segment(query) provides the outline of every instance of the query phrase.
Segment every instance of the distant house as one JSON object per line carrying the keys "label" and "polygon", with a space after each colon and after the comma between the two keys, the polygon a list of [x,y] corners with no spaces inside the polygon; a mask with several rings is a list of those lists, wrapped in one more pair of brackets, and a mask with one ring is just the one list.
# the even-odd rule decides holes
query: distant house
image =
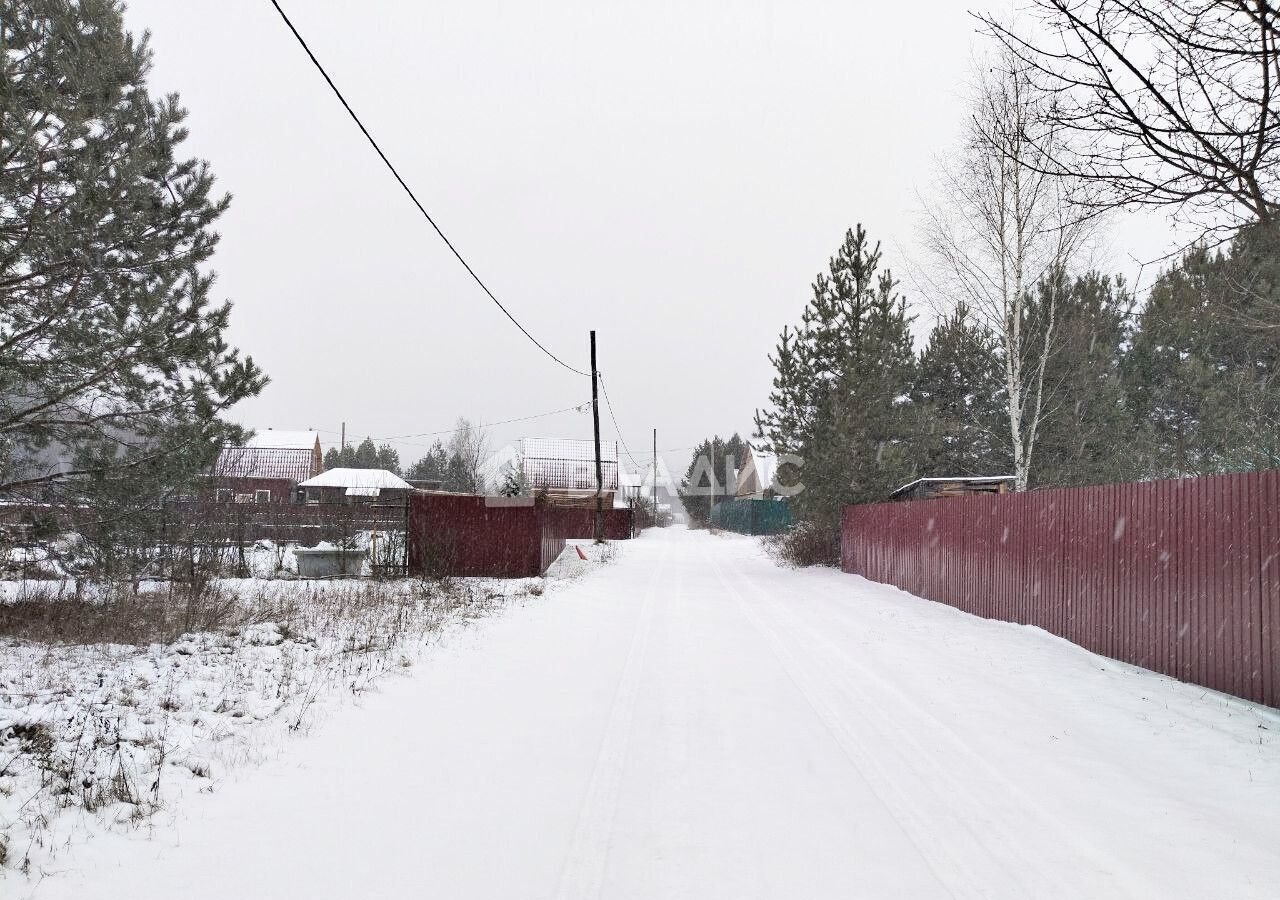
{"label": "distant house", "polygon": [[736,499],[764,499],[772,494],[776,488],[775,481],[777,477],[777,462],[776,457],[748,445],[748,455],[744,466],[738,471],[735,494]]}
{"label": "distant house", "polygon": [[656,495],[657,509],[660,514],[672,514],[678,503],[670,475],[663,463],[657,466],[651,461],[641,468],[630,469],[620,460],[618,468],[618,490],[614,503],[615,507],[626,508],[636,501],[650,502]]}
{"label": "distant house", "polygon": [[378,469],[332,468],[300,483],[299,488],[304,492],[306,503],[365,503],[377,501],[381,502],[405,499],[414,489],[413,485],[388,470]]}
{"label": "distant house", "polygon": [[320,441],[317,433],[312,431],[280,431],[268,429],[255,435],[241,447],[223,447],[210,475],[215,499],[225,502],[287,503],[299,501],[298,487],[300,483],[320,473],[323,467]]}
{"label": "distant house", "polygon": [[513,471],[522,471],[518,445],[506,445],[491,453],[485,461],[479,466],[478,473],[481,485],[480,492],[492,494],[501,492]]}
{"label": "distant house", "polygon": [[778,464],[775,456],[747,444],[747,456],[741,469],[737,470],[733,496],[717,500],[710,514],[711,522],[714,527],[749,535],[765,535],[782,534],[793,525],[793,517],[787,498],[778,495]]}
{"label": "distant house", "polygon": [[[524,438],[519,442],[518,453],[524,482],[535,495],[545,496],[552,504],[574,506],[594,504],[596,488],[595,451],[594,440],[533,438]],[[617,443],[601,441],[602,492],[604,506],[612,508],[619,483]]]}
{"label": "distant house", "polygon": [[638,500],[643,499],[647,500],[650,496],[649,490],[646,486],[649,482],[650,467],[637,471],[630,471],[621,463],[618,467],[618,480],[617,491],[614,498],[614,507],[627,508]]}
{"label": "distant house", "polygon": [[1003,494],[1012,491],[1015,480],[1014,476],[955,476],[921,478],[900,487],[889,495],[890,500],[899,501],[941,498],[974,494]]}

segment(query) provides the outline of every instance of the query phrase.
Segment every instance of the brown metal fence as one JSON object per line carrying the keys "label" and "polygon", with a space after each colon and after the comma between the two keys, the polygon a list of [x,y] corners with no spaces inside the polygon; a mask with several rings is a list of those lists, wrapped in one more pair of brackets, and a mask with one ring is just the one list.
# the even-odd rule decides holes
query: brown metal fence
{"label": "brown metal fence", "polygon": [[408,544],[408,569],[410,573],[440,576],[530,577],[539,575],[551,561],[544,556],[558,554],[564,545],[563,538],[556,544],[553,535],[547,534],[531,501],[491,503],[484,496],[417,492],[410,497]]}
{"label": "brown metal fence", "polygon": [[843,514],[842,569],[981,616],[1038,626],[1101,654],[1265,704],[1280,706],[1280,470],[1175,480],[846,507]]}
{"label": "brown metal fence", "polygon": [[[504,498],[416,491],[410,498],[407,563],[410,574],[504,577],[531,577],[544,573],[565,547],[567,540],[593,537],[593,511],[534,504],[533,498]],[[605,538],[619,541],[631,537],[632,522],[630,509],[605,510]]]}

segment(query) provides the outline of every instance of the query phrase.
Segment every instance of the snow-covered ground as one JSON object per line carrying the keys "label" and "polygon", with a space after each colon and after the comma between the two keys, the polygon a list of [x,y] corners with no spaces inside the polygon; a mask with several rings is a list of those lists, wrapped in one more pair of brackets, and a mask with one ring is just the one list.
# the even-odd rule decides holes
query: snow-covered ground
{"label": "snow-covered ground", "polygon": [[[226,624],[139,646],[121,643],[76,644],[8,638],[0,641],[0,882],[14,870],[38,874],[59,869],[64,848],[108,830],[153,832],[171,821],[190,792],[214,790],[225,774],[279,754],[289,733],[305,731],[348,697],[361,695],[384,674],[407,671],[427,649],[460,626],[544,589],[542,580],[459,579],[447,584],[407,580],[380,582],[221,580],[201,602],[204,619],[224,619]],[[11,596],[1,615],[36,593],[55,598],[71,586],[32,582],[6,585]],[[164,596],[164,584],[148,583],[139,599],[150,611]]]}
{"label": "snow-covered ground", "polygon": [[[79,536],[73,533],[59,537],[52,546],[7,547],[0,543],[0,602],[11,600],[24,591],[41,584],[40,579],[62,579],[70,586],[77,572],[88,568]],[[223,574],[241,573],[256,579],[278,580],[297,577],[296,543],[259,540],[240,549],[225,545],[214,552],[216,562],[210,566]],[[367,530],[352,532],[346,549],[364,551],[367,555],[362,565],[361,574],[370,575],[372,561],[384,566],[403,562],[404,532],[372,532]],[[336,545],[321,540],[313,547],[331,549]],[[152,548],[158,557],[159,548]]]}
{"label": "snow-covered ground", "polygon": [[391,898],[580,898],[1275,897],[1280,876],[1280,714],[1093,655],[1038,630],[979,619],[837,571],[779,569],[751,539],[667,529],[628,543],[612,563],[467,630],[422,660],[410,678],[388,679],[259,767],[233,769],[210,795],[191,793],[154,829],[120,829],[66,848],[49,878],[0,882],[0,894],[41,898]]}

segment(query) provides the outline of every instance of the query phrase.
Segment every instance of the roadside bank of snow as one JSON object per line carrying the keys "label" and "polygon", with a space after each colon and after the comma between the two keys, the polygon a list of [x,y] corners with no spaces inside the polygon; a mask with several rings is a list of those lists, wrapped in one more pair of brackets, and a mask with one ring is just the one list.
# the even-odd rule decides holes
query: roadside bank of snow
{"label": "roadside bank of snow", "polygon": [[[56,867],[59,849],[100,831],[156,827],[157,813],[177,807],[189,791],[212,791],[227,772],[279,755],[289,733],[307,730],[333,708],[360,694],[386,674],[408,671],[424,652],[474,620],[556,589],[559,579],[453,579],[443,583],[408,579],[387,582],[221,579],[213,585],[218,602],[234,606],[227,626],[141,646],[121,643],[72,644],[0,637],[0,881],[6,869],[37,873]],[[72,596],[71,586],[42,581],[0,585],[9,605]],[[143,584],[143,599],[163,597],[167,584]],[[88,605],[102,599],[100,591],[88,590]]]}

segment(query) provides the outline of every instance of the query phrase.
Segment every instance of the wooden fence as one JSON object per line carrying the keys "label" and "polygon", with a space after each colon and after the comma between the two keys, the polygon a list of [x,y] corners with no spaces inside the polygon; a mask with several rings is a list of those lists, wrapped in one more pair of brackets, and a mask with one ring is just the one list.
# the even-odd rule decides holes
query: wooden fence
{"label": "wooden fence", "polygon": [[846,507],[843,514],[842,569],[981,616],[1037,626],[1101,654],[1265,704],[1280,706],[1280,470],[1186,479]]}

